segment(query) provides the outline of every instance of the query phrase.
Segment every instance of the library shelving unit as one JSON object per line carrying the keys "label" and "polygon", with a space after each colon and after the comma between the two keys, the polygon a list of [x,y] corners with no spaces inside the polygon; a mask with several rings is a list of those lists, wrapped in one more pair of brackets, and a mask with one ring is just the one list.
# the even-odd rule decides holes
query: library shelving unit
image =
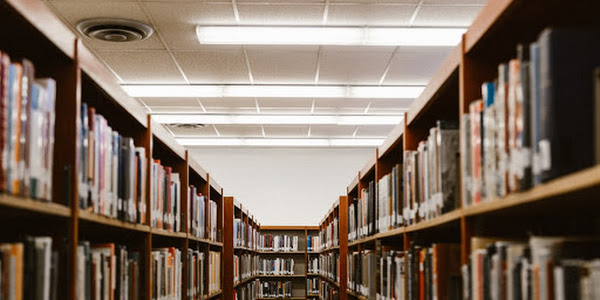
{"label": "library shelving unit", "polygon": [[[430,128],[435,127],[438,120],[462,121],[461,114],[469,112],[469,104],[482,97],[482,83],[492,81],[498,72],[498,65],[516,57],[517,44],[534,42],[545,27],[555,26],[570,27],[599,26],[599,20],[590,12],[598,9],[597,4],[588,3],[576,8],[571,1],[554,1],[490,0],[464,35],[461,43],[453,49],[428,84],[423,92],[413,103],[404,117],[404,121],[393,130],[385,141],[375,152],[375,159],[371,158],[349,185],[347,191],[349,204],[359,198],[362,191],[371,180],[378,181],[397,164],[403,165],[404,151],[417,149],[419,142],[427,139]],[[381,257],[380,247],[387,246],[400,250],[409,250],[413,244],[427,247],[437,243],[451,243],[461,245],[461,265],[468,264],[471,253],[471,237],[486,237],[490,236],[511,240],[516,239],[525,240],[532,235],[553,236],[598,236],[597,196],[600,191],[600,164],[556,178],[520,192],[510,193],[506,196],[467,206],[462,205],[463,201],[459,201],[459,207],[431,219],[408,224],[349,243],[348,252],[370,249],[377,250],[377,259]],[[362,294],[348,290],[350,298],[367,299]],[[379,282],[380,275],[377,267],[377,292],[380,292]]]}
{"label": "library shelving unit", "polygon": [[[319,226],[320,230],[320,249],[318,249],[321,270],[319,275],[320,283],[319,293],[322,300],[325,295],[330,295],[330,291],[341,299],[346,299],[347,287],[347,269],[348,239],[347,222],[348,212],[347,208],[348,198],[345,194],[336,201],[325,215]],[[324,263],[328,257],[335,260],[337,255],[337,266],[336,270],[331,270],[330,277],[325,269]],[[325,285],[329,287],[328,290],[324,290]],[[337,228],[335,228],[335,222],[337,222]]]}
{"label": "library shelving unit", "polygon": [[[291,251],[266,251],[259,249],[258,253],[260,258],[274,259],[277,258],[294,259],[294,275],[259,275],[258,278],[262,281],[290,281],[292,286],[292,291],[291,298],[284,299],[307,299],[307,230],[315,230],[315,227],[297,226],[286,226],[260,225],[260,235],[279,235],[283,235],[298,238],[298,245],[297,250]],[[261,299],[268,299],[266,298],[258,298]]]}
{"label": "library shelving unit", "polygon": [[[52,237],[55,250],[59,250],[58,299],[77,300],[78,245],[83,241],[121,245],[140,254],[140,299],[152,300],[152,252],[153,248],[174,247],[182,250],[182,297],[187,300],[187,247],[206,252],[211,251],[222,252],[221,234],[223,220],[222,189],[188,154],[161,125],[154,123],[143,109],[120,88],[113,76],[92,53],[40,0],[9,0],[0,2],[0,26],[12,29],[0,31],[0,51],[8,53],[13,61],[27,58],[35,65],[36,77],[49,77],[56,80],[57,86],[52,184],[53,188],[51,201],[42,201],[5,194],[0,195],[0,223],[6,228],[20,228],[16,230],[0,230],[0,240],[4,242],[22,241],[24,235]],[[132,137],[136,147],[143,147],[147,157],[147,167],[153,159],[159,159],[163,165],[171,167],[180,176],[181,190],[181,232],[173,232],[150,227],[149,222],[153,213],[150,209],[150,175],[146,174],[147,181],[145,202],[147,209],[146,222],[142,224],[131,223],[96,214],[80,208],[77,172],[79,168],[78,147],[80,110],[82,102],[96,109],[96,113],[105,116],[110,127],[124,137]],[[202,192],[217,203],[217,237],[211,241],[206,237],[195,237],[188,233],[188,198],[187,187],[191,184],[197,186]],[[219,292],[202,298],[219,298]]]}

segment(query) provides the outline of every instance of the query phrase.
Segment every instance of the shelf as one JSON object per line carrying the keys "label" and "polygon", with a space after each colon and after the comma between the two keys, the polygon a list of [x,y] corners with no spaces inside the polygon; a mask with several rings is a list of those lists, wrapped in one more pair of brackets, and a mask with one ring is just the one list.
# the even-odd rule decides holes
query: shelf
{"label": "shelf", "polygon": [[318,273],[308,273],[305,275],[310,276],[322,276]]}
{"label": "shelf", "polygon": [[[390,149],[394,148],[401,141],[401,137],[402,137],[405,129],[404,122],[402,122],[395,127],[394,127],[382,144],[378,148],[378,159],[386,155]],[[348,188],[348,192],[352,191],[358,183],[354,184],[354,180]]]}
{"label": "shelf", "polygon": [[177,155],[180,159],[185,160],[185,148],[178,143],[173,136],[163,125],[158,123],[154,121],[151,121],[151,126],[153,136],[159,140],[171,151]]}
{"label": "shelf", "polygon": [[260,278],[305,278],[305,275],[258,275],[255,277]]}
{"label": "shelf", "polygon": [[255,275],[256,276],[252,276],[244,280],[243,280],[237,284],[236,283],[233,287],[234,289],[253,280],[259,277]]}
{"label": "shelf", "polygon": [[406,230],[406,227],[402,226],[388,231],[387,232],[379,233],[374,236],[375,239],[379,239],[388,238],[404,234]]}
{"label": "shelf", "polygon": [[319,251],[317,252],[321,254],[324,253],[332,251],[339,250],[339,246],[332,246],[334,247],[330,247],[326,249]]}
{"label": "shelf", "polygon": [[248,251],[257,252],[255,251],[250,248],[246,247],[234,247],[234,250],[239,251]]}
{"label": "shelf", "polygon": [[372,172],[374,172],[377,159],[378,158],[377,155],[372,155],[364,166],[360,171],[360,180],[364,179],[364,178]]}
{"label": "shelf", "polygon": [[[529,190],[519,193],[511,194],[503,198],[472,205],[463,209],[464,216],[473,216],[491,213],[505,213],[511,209],[516,213],[526,206],[531,207],[536,209],[536,213],[540,214],[547,211],[557,214],[565,210],[576,209],[573,205],[565,205],[565,201],[572,203],[576,201],[588,201],[593,205],[598,201],[591,198],[597,197],[600,186],[600,164],[596,166],[564,176],[546,183],[536,186]],[[588,209],[597,206],[579,205],[582,213],[588,213],[593,214],[596,209]],[[570,199],[562,199],[568,195]]]}
{"label": "shelf", "polygon": [[79,211],[79,219],[85,221],[92,223],[123,229],[142,232],[150,232],[150,228],[148,225],[136,224],[126,222],[116,219],[111,218],[101,215],[96,214],[90,211]]}
{"label": "shelf", "polygon": [[307,297],[318,297],[321,295],[317,294],[307,294]]}
{"label": "shelf", "polygon": [[354,297],[359,299],[362,300],[368,300],[368,297],[366,297],[361,294],[355,292],[349,289],[347,289],[347,294]]}
{"label": "shelf", "polygon": [[334,285],[339,289],[340,287],[339,283],[338,283],[335,281],[326,277],[327,276],[320,275],[320,278],[325,280],[326,281],[327,281]]}
{"label": "shelf", "polygon": [[219,290],[219,291],[213,293],[207,296],[205,299],[210,299],[215,297],[221,295],[222,291],[223,290]]}
{"label": "shelf", "polygon": [[288,251],[290,252],[282,251],[277,252],[273,251],[257,251],[255,252],[259,254],[272,255],[303,255],[306,253],[303,251]]}
{"label": "shelf", "polygon": [[310,251],[306,253],[310,255],[313,254],[319,254],[322,252],[314,251]]}
{"label": "shelf", "polygon": [[377,235],[373,235],[371,236],[357,240],[348,243],[348,247],[352,247],[361,244],[369,243],[374,241],[377,239]]}
{"label": "shelf", "polygon": [[212,241],[208,239],[198,237],[188,236],[189,239],[194,241],[211,245],[221,247],[224,245],[220,242]]}
{"label": "shelf", "polygon": [[222,196],[221,194],[223,189],[222,188],[216,181],[215,179],[211,177],[209,180],[210,182],[210,187],[216,191],[217,193],[218,194]]}
{"label": "shelf", "polygon": [[[462,51],[462,45],[459,45],[453,48],[453,49],[436,72],[429,81],[421,95],[412,102],[406,115],[407,119],[407,123],[409,126],[413,124],[413,121],[421,115],[426,112],[427,108],[435,104],[436,97],[441,91],[446,83],[450,80],[452,73],[457,72],[459,66],[461,61]],[[456,93],[457,98],[459,92],[457,88]],[[443,101],[448,99],[439,99]],[[404,124],[399,126],[404,127]]]}
{"label": "shelf", "polygon": [[347,187],[347,192],[348,194],[353,191],[353,190],[358,188],[359,179],[358,174],[357,176],[353,178],[353,179]]}
{"label": "shelf", "polygon": [[442,215],[438,217],[425,221],[420,222],[406,227],[406,232],[413,232],[418,231],[449,224],[455,221],[459,221],[462,215],[461,209],[458,209]]}
{"label": "shelf", "polygon": [[0,206],[6,208],[16,209],[31,212],[67,218],[71,216],[71,210],[69,207],[56,203],[37,200],[4,194],[0,194]]}
{"label": "shelf", "polygon": [[162,229],[153,228],[151,229],[152,235],[156,235],[166,237],[176,238],[185,239],[187,238],[187,234],[184,232],[172,232]]}
{"label": "shelf", "polygon": [[262,298],[260,297],[255,299],[262,300],[279,300],[283,299],[298,300],[303,300],[306,298],[304,297],[285,297],[269,298]]}
{"label": "shelf", "polygon": [[203,179],[206,181],[208,172],[203,168],[200,165],[196,160],[192,158],[190,154],[188,153],[189,158],[188,156],[189,167],[194,171]]}
{"label": "shelf", "polygon": [[264,226],[260,226],[260,230],[269,230],[267,231],[276,230],[282,230],[280,231],[287,230],[301,230],[310,229],[306,227],[311,227],[312,229],[312,226],[296,226],[292,225],[278,226],[272,226],[266,225]]}

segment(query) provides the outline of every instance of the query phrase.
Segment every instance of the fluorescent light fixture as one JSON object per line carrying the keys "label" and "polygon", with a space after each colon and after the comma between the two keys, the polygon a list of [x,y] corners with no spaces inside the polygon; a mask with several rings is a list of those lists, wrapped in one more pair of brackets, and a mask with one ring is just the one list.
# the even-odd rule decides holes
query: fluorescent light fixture
{"label": "fluorescent light fixture", "polygon": [[194,97],[227,98],[253,97],[260,98],[365,98],[408,99],[417,98],[423,90],[425,86],[354,86],[332,85],[221,85],[122,85],[123,89],[132,97],[153,98],[196,98]]}
{"label": "fluorescent light fixture", "polygon": [[307,138],[289,139],[291,138],[175,138],[181,145],[189,147],[216,146],[231,146],[264,147],[376,147],[383,143],[384,139],[377,138],[359,139],[329,139]]}
{"label": "fluorescent light fixture", "polygon": [[159,123],[166,124],[204,124],[221,125],[226,124],[249,125],[351,125],[398,125],[404,117],[400,115],[266,115],[262,114],[248,115],[230,115],[208,114],[155,114],[151,117]]}
{"label": "fluorescent light fixture", "polygon": [[210,44],[259,45],[321,45],[376,46],[455,46],[461,41],[462,35],[466,32],[466,28],[416,28],[384,27],[348,27],[316,26],[197,26],[196,33],[201,44]]}

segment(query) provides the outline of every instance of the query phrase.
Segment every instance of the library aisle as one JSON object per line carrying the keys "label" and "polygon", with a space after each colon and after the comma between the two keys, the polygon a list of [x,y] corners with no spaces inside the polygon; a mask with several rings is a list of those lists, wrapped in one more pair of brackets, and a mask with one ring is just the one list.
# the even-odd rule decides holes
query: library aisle
{"label": "library aisle", "polygon": [[344,300],[454,299],[461,300],[505,299],[522,300],[600,299],[600,8],[596,1],[539,0],[225,1],[126,1],[0,0],[0,200],[0,300],[265,300],[269,299]]}

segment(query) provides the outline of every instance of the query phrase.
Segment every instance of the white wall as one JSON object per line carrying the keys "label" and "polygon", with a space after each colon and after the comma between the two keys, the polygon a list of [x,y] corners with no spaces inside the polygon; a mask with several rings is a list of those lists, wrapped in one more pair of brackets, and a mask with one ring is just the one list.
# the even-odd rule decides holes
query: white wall
{"label": "white wall", "polygon": [[223,188],[225,195],[234,197],[251,211],[262,225],[317,225],[327,211],[340,195],[345,194],[347,186],[375,152],[375,149],[315,149],[245,148],[213,149],[195,149],[190,151],[197,160]]}

